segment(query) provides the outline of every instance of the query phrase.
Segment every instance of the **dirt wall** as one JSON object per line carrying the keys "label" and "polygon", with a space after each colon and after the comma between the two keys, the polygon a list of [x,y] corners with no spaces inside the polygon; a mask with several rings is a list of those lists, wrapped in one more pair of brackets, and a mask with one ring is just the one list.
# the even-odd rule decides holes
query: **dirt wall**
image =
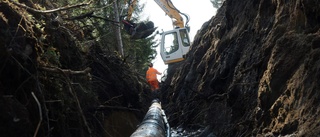
{"label": "dirt wall", "polygon": [[279,1],[258,0],[248,1],[227,0],[215,16],[205,23],[196,36],[186,59],[166,82],[163,91],[167,93],[163,97],[169,101],[166,105],[170,113],[170,119],[174,124],[192,127],[202,127],[210,124],[212,132],[219,136],[245,136],[272,135],[277,136],[281,135],[314,136],[320,133],[318,122],[319,116],[319,92],[319,68],[319,57],[320,21],[319,2],[310,0],[296,1]]}

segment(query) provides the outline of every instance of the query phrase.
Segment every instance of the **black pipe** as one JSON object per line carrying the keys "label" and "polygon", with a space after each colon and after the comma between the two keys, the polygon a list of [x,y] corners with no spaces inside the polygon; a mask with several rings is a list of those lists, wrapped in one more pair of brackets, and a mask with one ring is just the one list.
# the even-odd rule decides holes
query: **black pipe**
{"label": "black pipe", "polygon": [[[162,114],[163,113],[164,113],[161,107],[160,101],[155,99],[155,100],[152,101],[152,105],[151,105],[142,122],[137,129],[130,137],[165,137],[167,129],[166,131],[166,129],[171,127],[166,127],[167,125]],[[167,133],[167,135],[170,135],[170,133]]]}

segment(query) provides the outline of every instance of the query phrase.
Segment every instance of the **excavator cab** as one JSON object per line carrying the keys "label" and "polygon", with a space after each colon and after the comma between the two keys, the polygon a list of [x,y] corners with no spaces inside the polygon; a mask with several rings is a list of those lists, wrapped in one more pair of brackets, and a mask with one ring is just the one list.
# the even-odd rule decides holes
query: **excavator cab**
{"label": "excavator cab", "polygon": [[162,36],[160,46],[160,54],[165,64],[168,64],[182,61],[183,59],[184,61],[184,56],[188,53],[189,49],[189,48],[191,44],[188,33],[188,29],[186,28],[177,28],[175,29],[161,33]]}

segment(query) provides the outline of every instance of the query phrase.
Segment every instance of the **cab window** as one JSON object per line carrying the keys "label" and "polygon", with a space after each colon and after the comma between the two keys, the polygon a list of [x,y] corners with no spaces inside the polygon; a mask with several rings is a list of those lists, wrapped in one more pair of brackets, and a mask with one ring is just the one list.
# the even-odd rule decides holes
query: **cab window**
{"label": "cab window", "polygon": [[178,37],[177,32],[174,32],[166,34],[164,38],[165,38],[164,42],[164,46],[165,52],[167,55],[172,53],[178,50],[179,48]]}
{"label": "cab window", "polygon": [[186,46],[190,46],[190,42],[187,31],[186,29],[183,29],[179,30],[179,31],[183,46],[188,47]]}

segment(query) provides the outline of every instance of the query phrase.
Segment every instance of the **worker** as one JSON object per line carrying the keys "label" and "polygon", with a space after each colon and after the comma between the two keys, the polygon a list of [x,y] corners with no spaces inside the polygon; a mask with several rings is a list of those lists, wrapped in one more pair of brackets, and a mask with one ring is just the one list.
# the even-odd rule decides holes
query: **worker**
{"label": "worker", "polygon": [[159,83],[157,78],[157,74],[159,75],[163,74],[157,71],[157,70],[153,68],[153,63],[151,63],[147,66],[149,66],[149,68],[146,73],[146,77],[147,81],[151,87],[151,90],[154,92],[158,90],[159,88]]}

